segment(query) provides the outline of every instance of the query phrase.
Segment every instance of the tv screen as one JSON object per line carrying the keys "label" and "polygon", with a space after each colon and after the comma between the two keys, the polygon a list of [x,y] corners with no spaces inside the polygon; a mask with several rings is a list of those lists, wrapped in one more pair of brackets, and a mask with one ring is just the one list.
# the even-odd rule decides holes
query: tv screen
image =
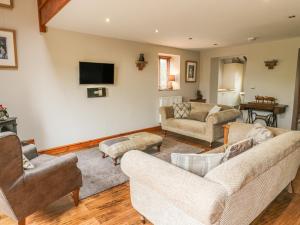
{"label": "tv screen", "polygon": [[80,70],[80,84],[114,84],[114,64],[101,63],[81,62],[79,63]]}

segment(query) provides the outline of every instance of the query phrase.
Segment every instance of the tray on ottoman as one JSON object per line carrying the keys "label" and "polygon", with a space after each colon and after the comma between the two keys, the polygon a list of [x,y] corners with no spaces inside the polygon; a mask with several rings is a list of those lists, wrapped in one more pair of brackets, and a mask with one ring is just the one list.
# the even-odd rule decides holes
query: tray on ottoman
{"label": "tray on ottoman", "polygon": [[103,141],[99,144],[99,148],[100,150],[103,154],[103,158],[107,157],[108,156],[112,158],[116,166],[119,163],[118,160],[120,158],[127,152],[131,150],[139,150],[144,151],[151,148],[156,147],[157,147],[158,151],[160,151],[160,147],[162,143],[162,137],[158,135],[146,132],[141,132],[133,134],[124,136]]}

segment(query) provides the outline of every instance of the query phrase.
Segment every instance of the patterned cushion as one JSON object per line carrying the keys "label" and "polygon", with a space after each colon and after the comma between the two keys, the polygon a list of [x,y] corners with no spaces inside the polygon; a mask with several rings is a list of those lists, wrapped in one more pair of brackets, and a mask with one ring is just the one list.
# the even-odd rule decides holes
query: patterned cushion
{"label": "patterned cushion", "polygon": [[224,161],[226,161],[248,150],[253,147],[253,139],[251,138],[247,138],[229,146],[226,150],[225,153]]}
{"label": "patterned cushion", "polygon": [[221,153],[213,154],[214,153],[208,154],[188,154],[172,153],[171,156],[171,163],[181,168],[191,172],[200,176],[204,176],[212,169],[216,167],[221,164],[225,155],[225,153]]}
{"label": "patterned cushion", "polygon": [[194,112],[192,110],[188,118],[188,119],[195,120],[202,122],[205,122],[206,118],[208,114],[208,112],[206,111],[198,111]]}
{"label": "patterned cushion", "polygon": [[33,164],[28,160],[30,159],[26,159],[28,158],[23,154],[23,168],[26,170],[35,168]]}
{"label": "patterned cushion", "polygon": [[273,136],[272,132],[262,125],[258,123],[257,122],[249,132],[247,135],[248,138],[253,138],[253,144],[256,145],[261,143],[265,141],[274,137],[274,134]]}
{"label": "patterned cushion", "polygon": [[191,111],[191,104],[189,103],[176,103],[178,104],[173,104],[174,114],[174,118],[178,119],[183,118],[188,118],[189,115]]}

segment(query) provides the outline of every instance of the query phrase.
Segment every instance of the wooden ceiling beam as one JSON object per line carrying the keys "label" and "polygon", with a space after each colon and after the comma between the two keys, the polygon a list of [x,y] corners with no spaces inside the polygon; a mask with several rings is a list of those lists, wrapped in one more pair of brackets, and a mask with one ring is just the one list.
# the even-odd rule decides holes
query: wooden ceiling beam
{"label": "wooden ceiling beam", "polygon": [[46,24],[71,0],[37,0],[38,4],[39,25],[40,32],[47,32]]}

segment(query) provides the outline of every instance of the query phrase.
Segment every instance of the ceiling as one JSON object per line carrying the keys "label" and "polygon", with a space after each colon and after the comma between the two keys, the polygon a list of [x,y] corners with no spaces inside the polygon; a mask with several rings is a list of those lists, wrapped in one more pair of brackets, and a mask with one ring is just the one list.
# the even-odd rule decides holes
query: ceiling
{"label": "ceiling", "polygon": [[[216,47],[237,45],[247,43],[249,37],[257,37],[257,42],[300,36],[300,0],[71,0],[48,24],[48,26],[57,28],[102,36],[135,41],[195,50]],[[287,18],[292,15],[297,15],[292,19]],[[108,17],[111,22],[105,22]],[[192,40],[188,39],[192,36]],[[154,31],[158,29],[157,33]]]}

